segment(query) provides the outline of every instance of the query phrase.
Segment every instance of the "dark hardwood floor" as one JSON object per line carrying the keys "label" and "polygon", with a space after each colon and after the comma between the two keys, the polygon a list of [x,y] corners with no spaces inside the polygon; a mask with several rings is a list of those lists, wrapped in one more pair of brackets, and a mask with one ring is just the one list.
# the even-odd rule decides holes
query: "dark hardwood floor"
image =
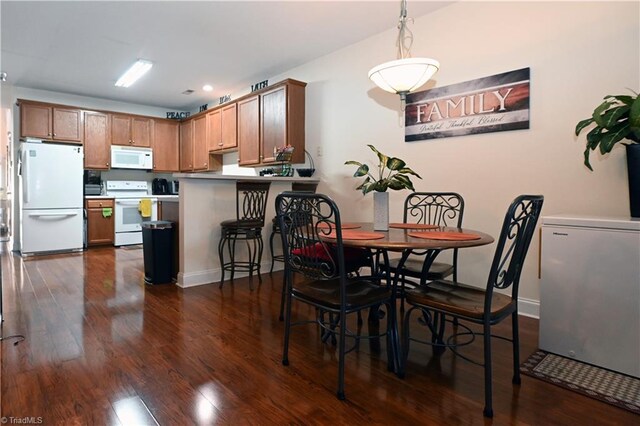
{"label": "dark hardwood floor", "polygon": [[[494,339],[494,421],[483,419],[483,369],[447,353],[435,358],[428,346],[412,344],[405,380],[387,371],[384,341],[379,351],[363,341],[359,351],[346,355],[346,402],[336,400],[337,361],[335,347],[321,343],[314,325],[295,326],[292,336],[289,368],[281,365],[283,326],[278,317],[282,273],[264,274],[262,284],[249,291],[247,279],[240,279],[219,289],[217,283],[183,290],[173,285],[148,286],[143,283],[142,250],[102,248],[75,255],[57,255],[24,260],[5,251],[2,255],[5,322],[1,328],[4,335],[23,333],[27,339],[15,346],[8,341],[2,342],[2,417],[42,417],[43,424],[157,424],[166,425],[207,424],[492,424],[570,425],[591,424],[638,424],[639,416],[524,375],[521,386],[511,385],[511,352],[509,343]],[[521,326],[523,359],[536,349],[538,322],[523,316]],[[313,310],[298,303],[293,310],[296,319],[313,318]],[[496,330],[505,336],[511,332],[508,320]],[[481,345],[477,344],[466,353],[480,355]],[[415,323],[412,336],[425,330]]]}

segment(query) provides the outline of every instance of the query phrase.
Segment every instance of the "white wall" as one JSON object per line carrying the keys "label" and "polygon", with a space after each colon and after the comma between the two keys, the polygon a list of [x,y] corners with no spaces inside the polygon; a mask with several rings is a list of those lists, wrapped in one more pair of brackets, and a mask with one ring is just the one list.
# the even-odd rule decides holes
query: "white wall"
{"label": "white wall", "polygon": [[[493,3],[461,2],[416,19],[411,28],[415,37],[412,55],[437,58],[441,63],[441,70],[425,88],[439,87],[525,67],[531,67],[531,129],[404,143],[399,97],[376,88],[366,76],[372,66],[395,58],[395,39],[397,32],[393,29],[270,79],[275,82],[288,77],[308,82],[306,94],[307,121],[306,126],[307,149],[313,153],[322,182],[318,190],[335,197],[347,220],[372,220],[372,196],[364,197],[354,189],[359,181],[351,176],[355,167],[342,165],[347,159],[374,163],[375,157],[365,145],[371,143],[385,153],[402,158],[424,178],[413,182],[418,191],[456,191],[463,195],[466,202],[465,225],[497,236],[507,207],[516,195],[525,193],[544,194],[543,215],[566,213],[628,216],[628,193],[624,149],[617,148],[608,156],[594,155],[592,161],[595,172],[591,172],[582,165],[585,138],[573,135],[575,123],[589,116],[605,94],[629,93],[627,89],[640,90],[640,7],[639,3],[589,2],[497,2]],[[494,246],[462,250],[460,280],[485,285]],[[537,236],[532,244],[522,277],[520,295],[526,299],[539,300],[537,271],[539,246]],[[408,191],[391,192],[391,220],[402,220],[401,204]],[[343,208],[356,202],[357,208]],[[317,156],[320,146],[323,156]]]}

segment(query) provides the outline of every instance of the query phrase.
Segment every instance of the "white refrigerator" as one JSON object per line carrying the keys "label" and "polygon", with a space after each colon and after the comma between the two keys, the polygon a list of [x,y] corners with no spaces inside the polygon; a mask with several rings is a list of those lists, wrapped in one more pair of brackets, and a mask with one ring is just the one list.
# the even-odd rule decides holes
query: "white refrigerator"
{"label": "white refrigerator", "polygon": [[83,244],[83,151],[81,146],[31,142],[21,143],[19,158],[20,198],[21,207],[20,212],[21,227],[20,237],[22,254],[82,250]]}
{"label": "white refrigerator", "polygon": [[540,303],[540,321],[539,348],[544,350],[640,378],[640,219],[571,216],[567,215],[543,216]]}

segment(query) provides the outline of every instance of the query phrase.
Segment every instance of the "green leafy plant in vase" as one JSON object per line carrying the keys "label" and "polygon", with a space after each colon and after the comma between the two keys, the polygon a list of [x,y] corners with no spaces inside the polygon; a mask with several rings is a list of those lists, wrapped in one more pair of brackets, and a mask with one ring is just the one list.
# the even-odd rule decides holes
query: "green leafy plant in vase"
{"label": "green leafy plant in vase", "polygon": [[608,154],[614,147],[619,142],[626,146],[629,186],[631,217],[640,217],[640,98],[635,92],[634,95],[608,95],[600,105],[594,109],[591,117],[580,121],[576,126],[575,131],[576,136],[586,129],[594,125],[587,134],[586,147],[584,153],[584,165],[593,171],[590,161],[590,153],[598,148],[601,154]]}
{"label": "green leafy plant in vase", "polygon": [[410,175],[423,179],[408,166],[404,160],[394,157],[390,157],[378,151],[374,146],[369,144],[368,146],[378,157],[377,175],[373,174],[368,165],[360,162],[351,160],[345,162],[345,165],[354,165],[359,166],[353,176],[366,178],[356,189],[361,190],[363,194],[374,192],[374,230],[388,230],[388,218],[389,214],[388,203],[388,189],[395,190],[409,189],[415,191]]}

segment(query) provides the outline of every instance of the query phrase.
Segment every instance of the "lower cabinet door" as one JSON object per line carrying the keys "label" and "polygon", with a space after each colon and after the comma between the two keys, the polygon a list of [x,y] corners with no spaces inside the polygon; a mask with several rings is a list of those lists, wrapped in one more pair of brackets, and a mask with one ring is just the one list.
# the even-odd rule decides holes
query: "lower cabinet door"
{"label": "lower cabinet door", "polygon": [[103,214],[103,209],[100,208],[96,209],[87,209],[87,246],[95,245],[114,244],[114,221],[113,214],[115,213],[113,208],[111,216],[105,218]]}

